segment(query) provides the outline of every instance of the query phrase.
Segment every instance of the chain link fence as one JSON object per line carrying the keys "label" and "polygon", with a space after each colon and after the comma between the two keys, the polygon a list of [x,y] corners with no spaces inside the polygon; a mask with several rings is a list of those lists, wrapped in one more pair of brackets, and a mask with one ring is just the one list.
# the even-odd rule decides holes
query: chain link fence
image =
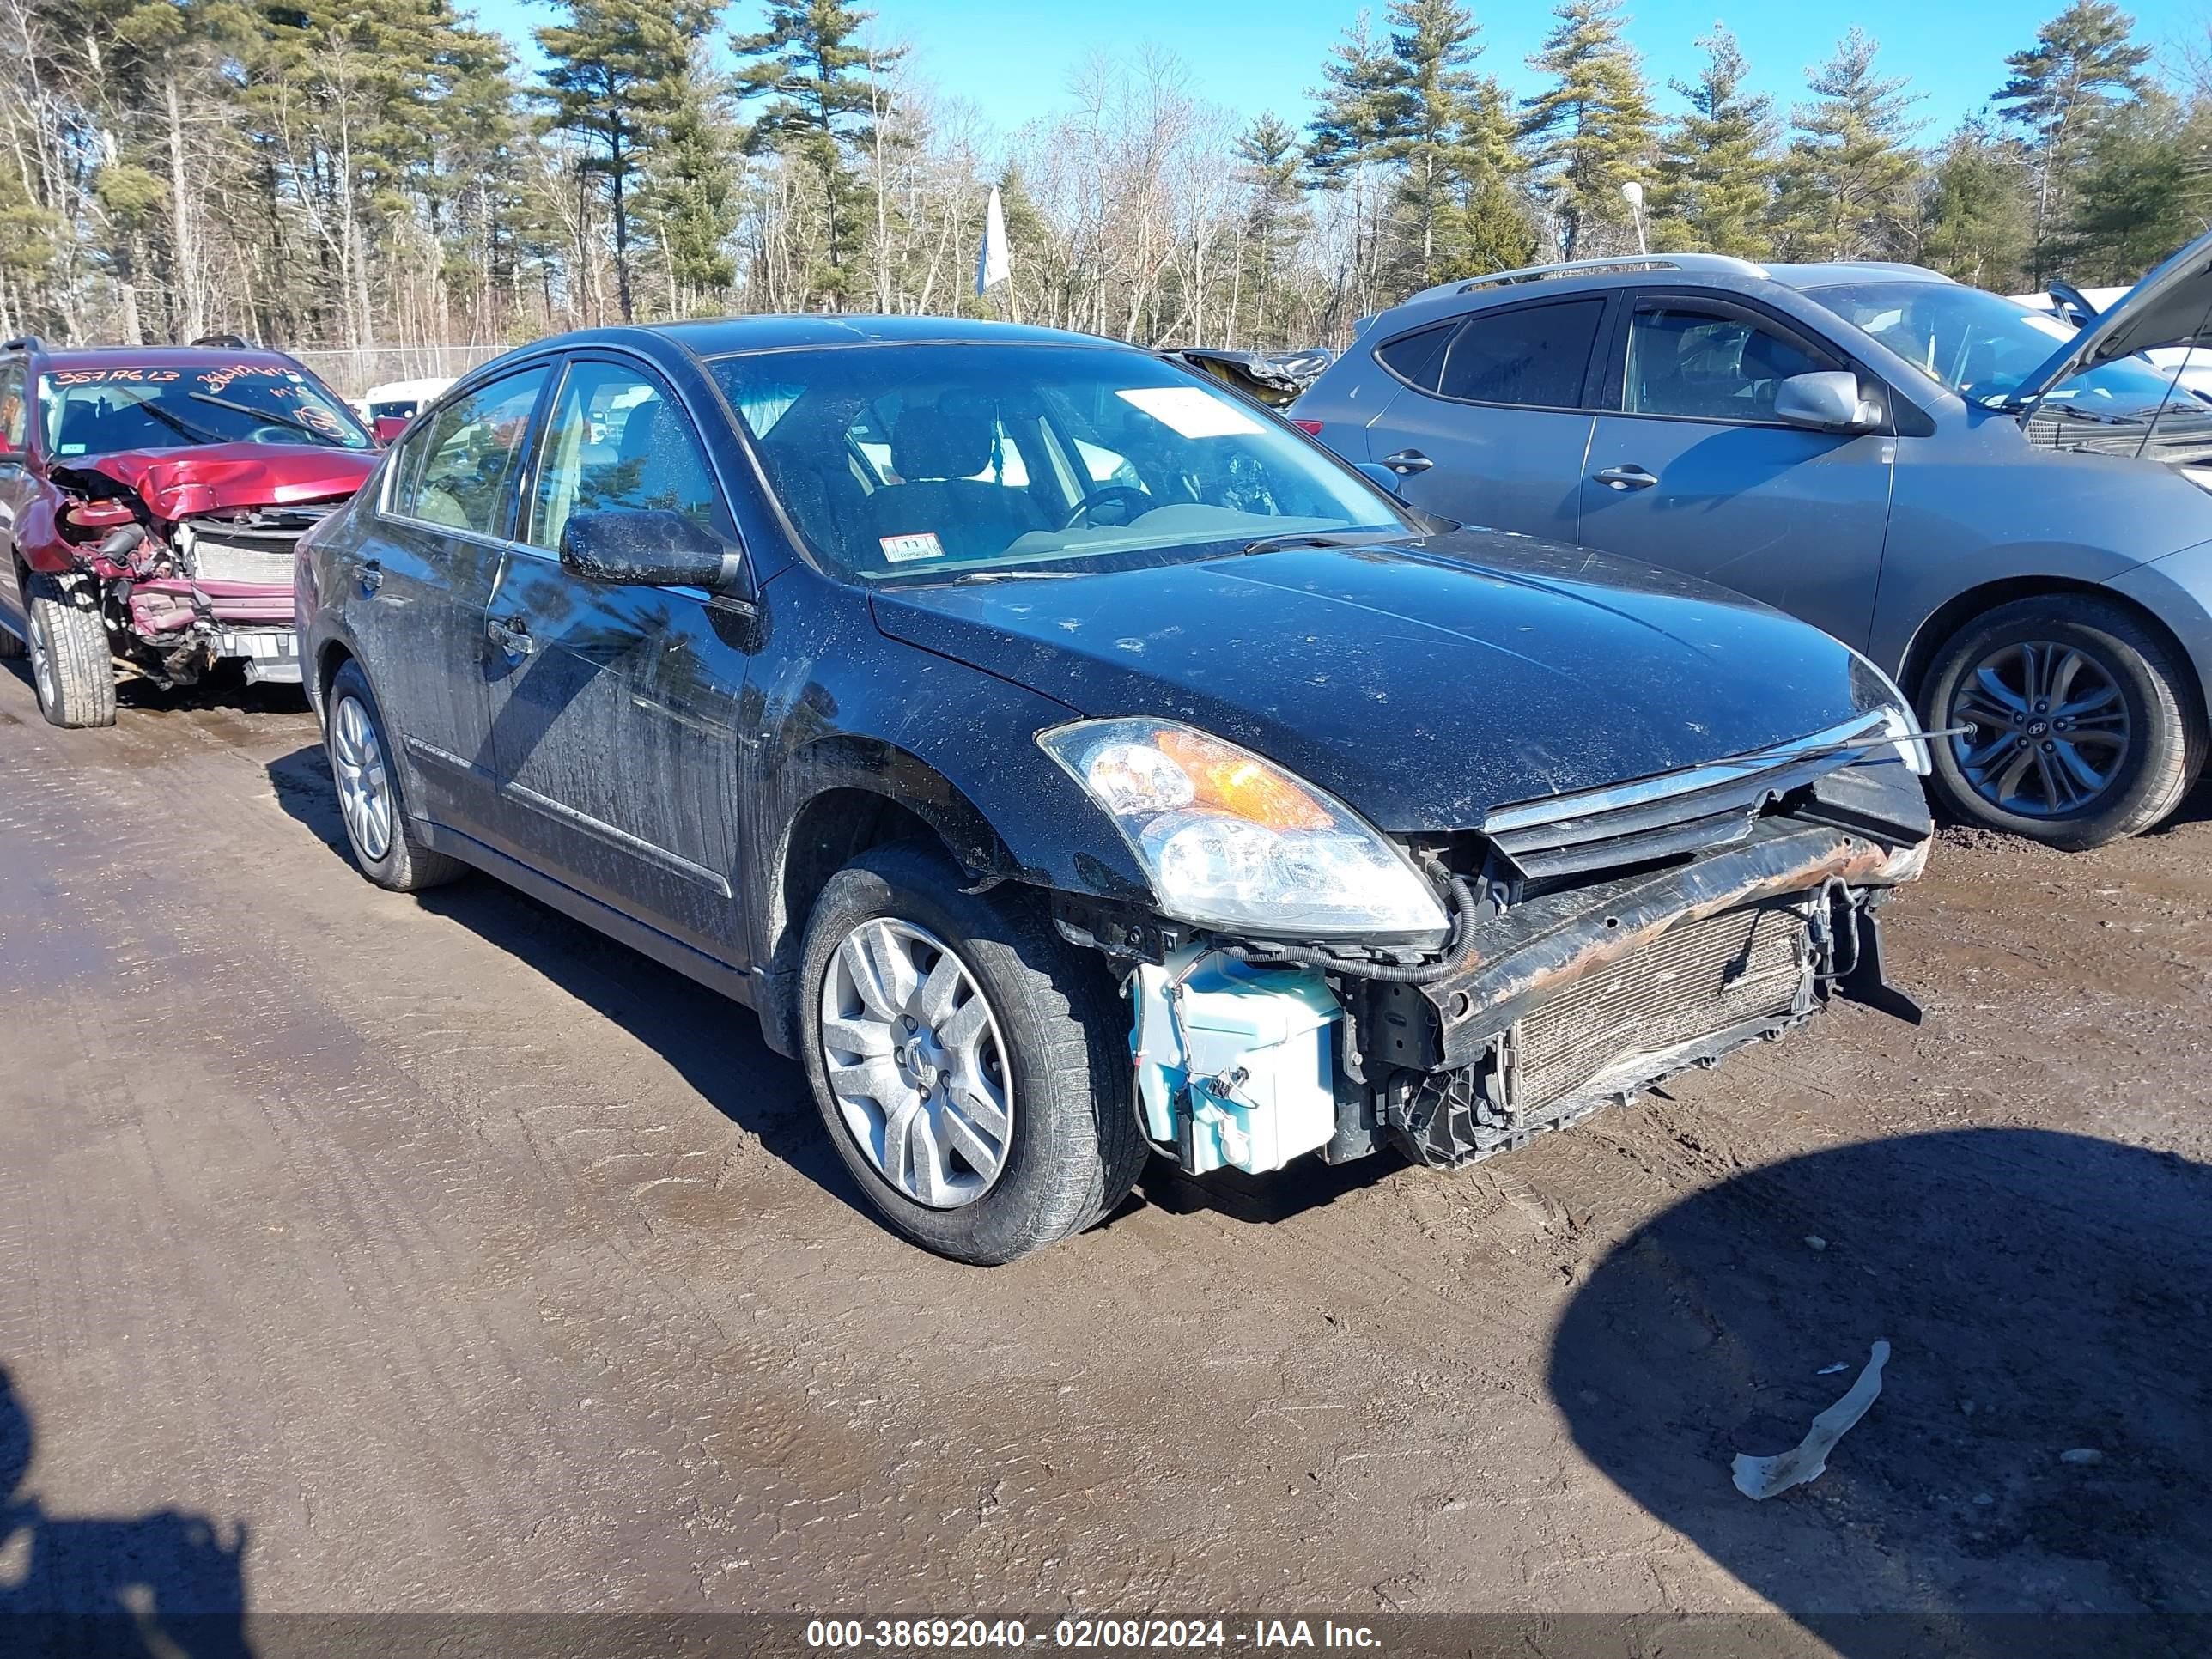
{"label": "chain link fence", "polygon": [[454,378],[510,349],[502,343],[449,346],[390,346],[363,349],[313,349],[295,350],[290,354],[343,398],[359,398],[372,387],[395,382],[437,378]]}

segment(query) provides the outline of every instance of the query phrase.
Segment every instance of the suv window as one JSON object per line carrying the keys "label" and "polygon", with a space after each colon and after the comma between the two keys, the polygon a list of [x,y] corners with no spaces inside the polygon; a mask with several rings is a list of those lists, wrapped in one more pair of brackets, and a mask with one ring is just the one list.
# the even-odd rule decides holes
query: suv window
{"label": "suv window", "polygon": [[547,550],[557,550],[562,532],[572,515],[614,509],[661,509],[678,512],[708,527],[721,527],[719,499],[709,469],[684,413],[659,382],[630,368],[582,360],[569,366],[562,385],[542,448],[529,518],[520,539]]}
{"label": "suv window", "polygon": [[1444,349],[1460,323],[1456,318],[1449,322],[1426,328],[1388,342],[1376,349],[1375,356],[1389,371],[1418,389],[1432,392],[1437,390]]}
{"label": "suv window", "polygon": [[20,452],[25,449],[28,428],[25,399],[26,374],[24,365],[19,362],[0,367],[0,451]]}
{"label": "suv window", "polygon": [[1449,347],[1439,387],[1443,396],[1466,400],[1529,406],[1574,408],[1582,404],[1582,387],[1605,309],[1602,297],[1470,314]]}
{"label": "suv window", "polygon": [[1626,413],[1683,416],[1725,421],[1764,422],[1773,420],[1776,395],[1783,380],[1831,367],[1779,333],[1743,317],[1673,302],[1639,304],[1630,320],[1622,408]]}
{"label": "suv window", "polygon": [[532,414],[549,371],[541,364],[498,380],[445,407],[407,437],[398,457],[390,510],[397,514],[487,536],[501,535],[506,494],[526,435]]}

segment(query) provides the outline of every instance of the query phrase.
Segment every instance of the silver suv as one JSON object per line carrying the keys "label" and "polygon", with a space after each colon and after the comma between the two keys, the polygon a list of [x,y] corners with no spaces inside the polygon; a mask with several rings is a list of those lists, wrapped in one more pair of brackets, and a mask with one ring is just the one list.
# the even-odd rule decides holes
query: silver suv
{"label": "silver suv", "polygon": [[1931,730],[1957,728],[1936,750],[1932,786],[1958,817],[2066,848],[2088,848],[2149,828],[2174,810],[2203,765],[2212,653],[2212,408],[2136,354],[2212,340],[2212,236],[2177,255],[2079,331],[2053,317],[1915,266],[1873,263],[1763,266],[1717,255],[1662,255],[1534,268],[1436,287],[1378,316],[1290,412],[1350,461],[1390,471],[1412,504],[1452,519],[1632,556],[1727,586],[1811,621],[1893,672]]}

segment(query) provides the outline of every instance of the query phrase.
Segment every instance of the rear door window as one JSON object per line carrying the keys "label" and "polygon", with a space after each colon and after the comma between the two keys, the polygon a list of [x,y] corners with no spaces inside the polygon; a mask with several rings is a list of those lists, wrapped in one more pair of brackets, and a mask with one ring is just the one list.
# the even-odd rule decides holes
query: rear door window
{"label": "rear door window", "polygon": [[397,459],[390,510],[397,515],[487,537],[504,538],[509,495],[548,368],[541,364],[501,378],[450,404],[410,433]]}
{"label": "rear door window", "polygon": [[1773,422],[1777,391],[1784,380],[1832,367],[1783,334],[1738,314],[1668,301],[1639,304],[1630,320],[1622,407],[1625,413],[1752,422]]}
{"label": "rear door window", "polygon": [[1571,409],[1583,406],[1583,387],[1607,305],[1602,297],[1474,313],[1463,324],[1445,356],[1439,389],[1443,396],[1462,400],[1514,405]]}

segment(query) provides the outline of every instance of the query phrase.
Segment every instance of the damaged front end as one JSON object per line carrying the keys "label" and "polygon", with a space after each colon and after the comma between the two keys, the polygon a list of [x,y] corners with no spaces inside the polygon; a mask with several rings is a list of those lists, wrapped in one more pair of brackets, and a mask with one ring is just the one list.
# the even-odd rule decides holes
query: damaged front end
{"label": "damaged front end", "polygon": [[1060,931],[1117,957],[1132,1001],[1138,1109],[1149,1139],[1194,1174],[1226,1166],[1261,1173],[1310,1152],[1340,1163],[1391,1145],[1429,1165],[1455,1166],[1503,1152],[1753,1042],[1778,1038],[1840,996],[1917,1021],[1917,1006],[1884,981],[1879,906],[1924,866],[1931,827],[1902,717],[1891,714],[1759,755],[1654,780],[1492,810],[1476,830],[1407,841],[1407,855],[1456,896],[1454,934],[1440,951],[1270,939],[1170,922],[1073,896],[1058,902]]}
{"label": "damaged front end", "polygon": [[163,688],[191,685],[228,659],[240,663],[247,681],[298,684],[301,675],[294,629],[293,559],[300,538],[349,498],[368,470],[351,457],[316,453],[306,467],[258,455],[246,460],[206,450],[170,455],[140,451],[52,469],[57,499],[46,526],[26,526],[25,550],[34,567],[94,587],[114,656]]}

